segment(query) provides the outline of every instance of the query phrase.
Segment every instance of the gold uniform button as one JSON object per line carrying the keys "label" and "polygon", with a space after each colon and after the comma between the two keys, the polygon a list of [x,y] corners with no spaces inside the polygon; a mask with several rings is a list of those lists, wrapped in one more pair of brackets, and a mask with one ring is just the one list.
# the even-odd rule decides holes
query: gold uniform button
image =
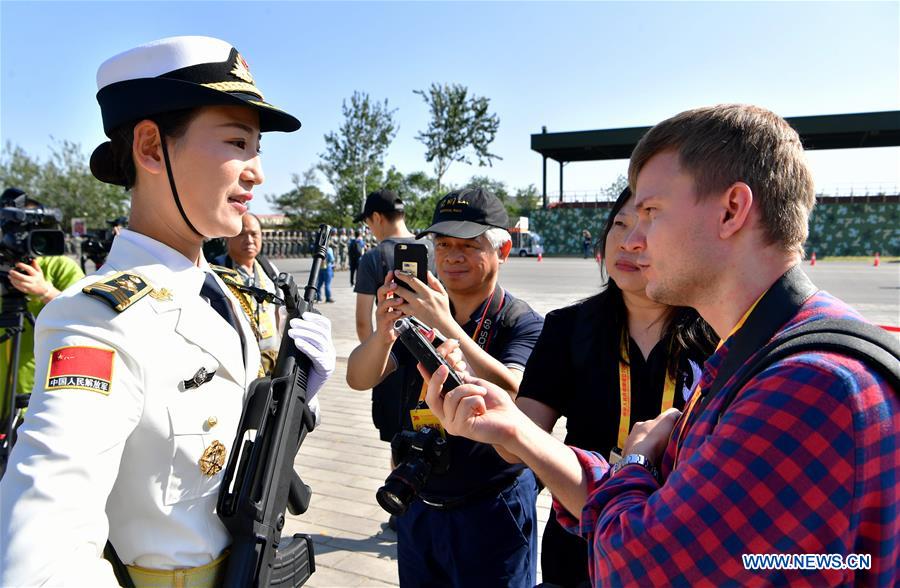
{"label": "gold uniform button", "polygon": [[210,416],[206,421],[207,427],[211,428],[217,425],[218,421],[217,417],[213,416]]}

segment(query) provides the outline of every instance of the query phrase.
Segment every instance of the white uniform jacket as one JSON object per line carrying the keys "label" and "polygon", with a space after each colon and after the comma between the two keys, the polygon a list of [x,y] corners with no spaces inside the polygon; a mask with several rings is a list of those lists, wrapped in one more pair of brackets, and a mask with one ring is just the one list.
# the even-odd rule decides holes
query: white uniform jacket
{"label": "white uniform jacket", "polygon": [[[146,236],[128,231],[117,237],[104,267],[65,291],[38,315],[34,352],[37,362],[34,393],[0,490],[0,585],[116,585],[110,564],[100,558],[108,536],[124,563],[163,570],[209,564],[231,541],[214,510],[223,472],[205,475],[198,464],[207,447],[219,440],[230,457],[247,387],[259,371],[259,352],[252,332],[239,306],[221,282],[243,330],[246,347],[242,358],[239,335],[199,294],[208,266],[203,259],[199,268],[174,250]],[[83,287],[122,270],[140,275],[155,291],[156,297],[146,295],[121,312],[82,291]],[[96,390],[99,380],[55,379],[50,354],[80,356],[85,348],[100,348],[89,353],[95,358],[111,357],[112,371],[107,391]],[[214,376],[198,386],[185,386],[202,367]]]}

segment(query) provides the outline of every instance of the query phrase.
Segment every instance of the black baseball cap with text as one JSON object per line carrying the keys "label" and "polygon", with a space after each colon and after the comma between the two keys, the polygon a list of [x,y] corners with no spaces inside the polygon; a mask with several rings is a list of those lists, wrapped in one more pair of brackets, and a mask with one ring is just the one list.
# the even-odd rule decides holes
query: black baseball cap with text
{"label": "black baseball cap with text", "polygon": [[420,234],[419,238],[430,233],[464,239],[473,239],[493,227],[507,229],[509,220],[505,206],[495,195],[481,188],[466,188],[446,194],[437,204],[432,221],[432,225]]}
{"label": "black baseball cap with text", "polygon": [[398,194],[391,190],[379,190],[368,195],[362,212],[354,217],[354,223],[358,223],[369,217],[376,212],[386,213],[391,212],[404,212],[404,205]]}

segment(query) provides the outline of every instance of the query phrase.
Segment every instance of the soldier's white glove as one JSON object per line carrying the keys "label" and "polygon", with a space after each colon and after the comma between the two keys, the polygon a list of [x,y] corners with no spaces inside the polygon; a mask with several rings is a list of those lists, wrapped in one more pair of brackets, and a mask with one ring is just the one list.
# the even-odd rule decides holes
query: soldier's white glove
{"label": "soldier's white glove", "polygon": [[308,377],[307,396],[308,401],[312,399],[335,369],[336,354],[331,335],[331,324],[329,319],[321,315],[309,312],[302,314],[302,319],[292,319],[289,323],[288,334],[294,342],[297,348],[311,360],[312,368]]}

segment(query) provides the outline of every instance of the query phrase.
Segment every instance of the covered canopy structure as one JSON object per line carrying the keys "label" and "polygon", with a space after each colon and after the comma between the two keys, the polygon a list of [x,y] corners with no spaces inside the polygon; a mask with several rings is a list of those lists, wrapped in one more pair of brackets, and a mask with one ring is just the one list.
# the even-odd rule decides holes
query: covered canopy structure
{"label": "covered canopy structure", "polygon": [[[785,119],[798,131],[805,149],[832,149],[900,146],[900,111],[875,112],[795,117]],[[543,207],[548,207],[547,186],[547,159],[553,159],[559,163],[560,201],[563,194],[563,168],[566,163],[576,161],[593,161],[629,158],[634,147],[651,126],[613,129],[547,133],[545,126],[542,133],[531,135],[531,148],[543,156]]]}

